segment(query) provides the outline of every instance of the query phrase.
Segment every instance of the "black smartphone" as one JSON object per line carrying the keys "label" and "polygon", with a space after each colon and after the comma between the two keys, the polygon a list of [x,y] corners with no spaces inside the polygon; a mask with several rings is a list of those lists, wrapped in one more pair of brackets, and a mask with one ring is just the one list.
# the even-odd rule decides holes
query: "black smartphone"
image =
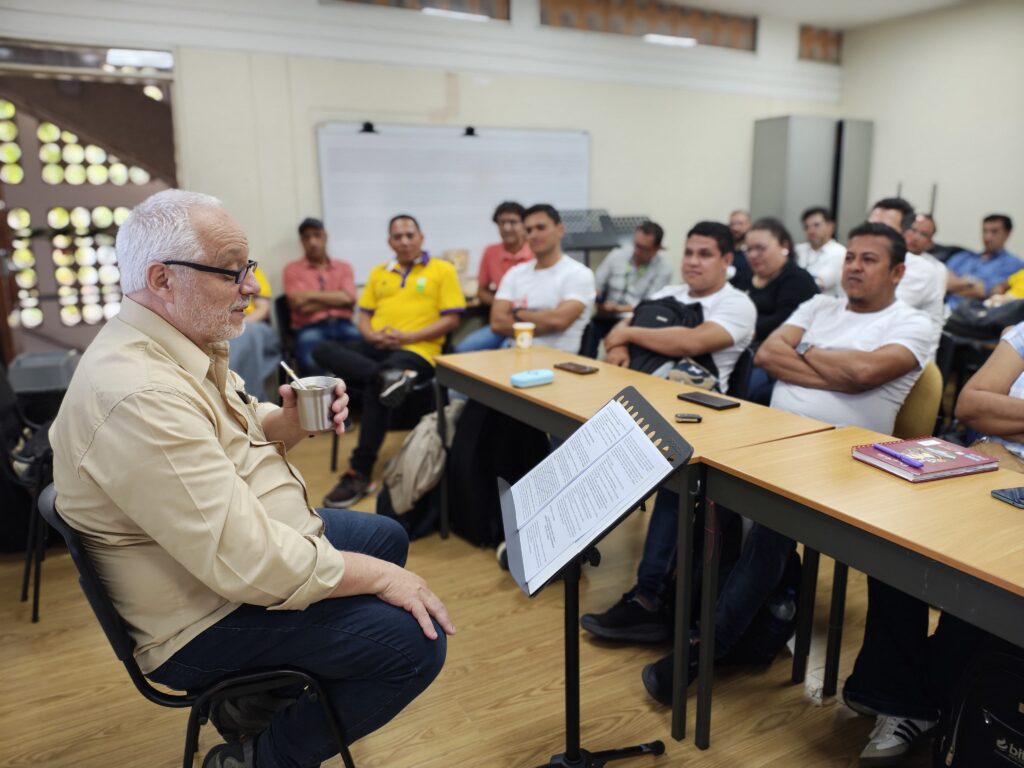
{"label": "black smartphone", "polygon": [[676,413],[674,418],[677,423],[698,423],[702,422],[702,415],[691,413]]}
{"label": "black smartphone", "polygon": [[990,493],[993,497],[1010,504],[1016,507],[1024,509],[1024,487],[1009,488],[994,490]]}
{"label": "black smartphone", "polygon": [[719,397],[703,392],[690,392],[676,395],[678,399],[694,403],[717,410],[722,410],[740,407],[740,402]]}
{"label": "black smartphone", "polygon": [[564,362],[554,364],[554,368],[581,375],[596,373],[598,369],[597,367],[585,365],[574,362]]}

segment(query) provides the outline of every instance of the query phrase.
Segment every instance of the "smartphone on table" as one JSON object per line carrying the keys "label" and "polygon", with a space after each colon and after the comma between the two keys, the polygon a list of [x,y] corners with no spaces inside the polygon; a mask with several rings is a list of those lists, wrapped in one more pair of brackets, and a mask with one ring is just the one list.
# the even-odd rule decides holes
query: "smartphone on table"
{"label": "smartphone on table", "polygon": [[1009,488],[994,490],[990,493],[993,497],[1019,508],[1024,509],[1024,487]]}
{"label": "smartphone on table", "polygon": [[596,373],[598,369],[597,367],[585,365],[574,362],[563,362],[554,364],[553,368],[581,375]]}
{"label": "smartphone on table", "polygon": [[740,402],[720,397],[704,392],[689,392],[676,395],[678,399],[694,403],[717,410],[722,410],[740,407]]}

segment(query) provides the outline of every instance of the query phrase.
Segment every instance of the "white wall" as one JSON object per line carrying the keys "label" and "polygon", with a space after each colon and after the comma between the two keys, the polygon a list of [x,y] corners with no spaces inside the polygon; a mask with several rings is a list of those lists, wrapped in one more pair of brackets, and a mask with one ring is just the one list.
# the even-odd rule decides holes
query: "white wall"
{"label": "white wall", "polygon": [[[904,195],[922,211],[928,208],[932,183],[939,184],[935,214],[939,228],[937,241],[980,248],[980,218],[995,211],[1010,214],[1024,231],[1024,85],[1024,1],[998,0],[977,3],[856,30],[846,35],[843,58],[844,80],[841,112],[876,122],[871,182],[872,198],[893,195],[901,181]],[[1024,256],[1024,235],[1019,232],[1009,241],[1009,250]]]}
{"label": "white wall", "polygon": [[[306,215],[321,214],[314,130],[321,121],[345,120],[587,130],[592,138],[591,203],[619,214],[645,213],[664,224],[673,256],[678,256],[686,228],[701,217],[720,218],[748,202],[754,119],[796,112],[834,111],[834,106],[811,102],[527,76],[457,73],[296,57],[180,49],[174,96],[181,184],[221,196],[249,233],[255,257],[265,262],[272,279],[284,261],[297,255],[296,223]],[[382,259],[387,255],[382,231]]]}
{"label": "white wall", "polygon": [[0,0],[3,34],[39,40],[174,48],[176,57],[173,107],[181,184],[220,196],[249,233],[254,257],[262,261],[276,287],[282,263],[299,254],[295,225],[306,215],[321,213],[315,142],[315,125],[327,120],[346,120],[585,130],[592,136],[591,202],[616,214],[647,214],[664,224],[675,261],[686,229],[700,217],[724,218],[731,209],[748,204],[754,119],[791,113],[834,113],[840,94],[841,69],[797,60],[797,23],[766,18],[760,20],[758,53],[709,48],[665,49],[632,38],[539,27],[536,0],[512,0],[513,23],[477,25],[431,18],[410,11],[352,5],[325,6],[313,0],[210,0],[184,3],[167,0],[112,4],[101,0]]}

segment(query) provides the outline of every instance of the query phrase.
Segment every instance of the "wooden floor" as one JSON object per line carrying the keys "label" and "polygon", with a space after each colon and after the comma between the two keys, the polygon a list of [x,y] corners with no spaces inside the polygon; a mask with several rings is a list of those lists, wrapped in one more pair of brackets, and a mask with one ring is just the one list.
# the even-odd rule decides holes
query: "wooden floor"
{"label": "wooden floor", "polygon": [[[557,584],[530,601],[498,567],[491,551],[477,549],[454,537],[444,542],[436,535],[414,543],[408,566],[425,577],[448,606],[459,632],[450,641],[446,666],[434,684],[392,723],[352,747],[355,760],[362,768],[528,767],[539,765],[564,748],[562,681],[562,596]],[[0,766],[44,766],[48,768],[169,768],[180,766],[185,714],[147,703],[135,691],[106,642],[77,585],[75,571],[65,551],[53,549],[44,563],[41,622],[30,624],[28,605],[18,602],[21,556],[0,556]],[[853,714],[835,699],[822,700],[820,693],[831,562],[822,557],[814,640],[806,683],[789,685],[790,657],[780,657],[770,668],[722,670],[716,677],[711,750],[697,751],[691,740],[671,741],[669,710],[649,698],[639,678],[642,666],[667,652],[667,647],[617,647],[592,641],[585,633],[582,642],[582,746],[595,751],[659,738],[667,744],[666,754],[615,763],[624,766],[831,766],[854,766],[873,722]],[[648,518],[638,512],[603,542],[601,568],[584,570],[582,610],[603,611],[631,585]],[[328,470],[330,438],[319,437],[300,444],[292,455],[317,500],[335,482]],[[862,635],[866,596],[864,576],[851,572],[841,676],[848,674]],[[404,435],[392,432],[381,455],[390,455]],[[216,732],[205,728],[202,748],[216,744]],[[353,434],[342,439],[342,461],[352,448]],[[693,732],[694,698],[691,686],[688,733]],[[363,499],[358,508],[372,511],[373,499]],[[912,764],[926,765],[923,753]],[[324,765],[341,766],[339,758]]]}

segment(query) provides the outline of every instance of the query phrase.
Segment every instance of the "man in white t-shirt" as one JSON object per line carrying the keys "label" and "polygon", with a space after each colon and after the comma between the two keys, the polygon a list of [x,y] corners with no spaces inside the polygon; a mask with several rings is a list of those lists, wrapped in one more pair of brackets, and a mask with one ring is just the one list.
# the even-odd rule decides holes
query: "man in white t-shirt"
{"label": "man in white t-shirt", "polygon": [[[682,268],[685,285],[666,287],[654,297],[671,296],[684,303],[701,302],[705,322],[695,328],[632,328],[624,322],[615,328],[606,339],[608,350],[606,361],[622,365],[630,363],[626,344],[632,342],[666,354],[688,356],[710,353],[725,389],[736,359],[752,340],[756,321],[756,309],[748,296],[727,282],[727,271],[731,261],[732,236],[725,224],[703,221],[688,231]],[[651,516],[635,586],[608,610],[600,614],[584,614],[581,625],[595,636],[614,641],[661,642],[671,639],[671,629],[665,597],[675,567],[678,495],[662,487],[658,493]]]}
{"label": "man in white t-shirt", "polygon": [[514,266],[503,277],[497,291],[490,315],[491,329],[497,334],[511,338],[515,322],[532,322],[535,326],[533,342],[575,354],[579,352],[583,333],[589,319],[590,309],[595,299],[595,280],[593,272],[587,267],[562,253],[561,244],[564,228],[558,211],[550,205],[540,204],[528,208],[523,218],[528,244],[536,259]]}
{"label": "man in white t-shirt", "polygon": [[704,221],[697,224],[688,232],[682,264],[683,284],[668,286],[652,295],[651,300],[671,297],[683,304],[701,303],[704,322],[693,328],[682,327],[648,328],[631,326],[625,319],[605,337],[606,362],[626,367],[630,364],[629,345],[633,344],[675,359],[710,354],[717,369],[719,388],[723,392],[727,390],[731,373],[739,356],[752,340],[757,311],[749,297],[728,283],[728,268],[732,262],[732,236],[728,227],[720,223]]}
{"label": "man in white t-shirt", "polygon": [[926,214],[915,214],[910,203],[900,198],[891,198],[878,201],[868,215],[868,222],[885,224],[903,233],[907,247],[904,274],[896,290],[897,298],[914,308],[925,311],[932,321],[933,333],[931,357],[935,356],[945,318],[945,298],[948,276],[946,266],[926,252],[933,244],[932,236],[936,230],[934,219]]}
{"label": "man in white t-shirt", "polygon": [[841,294],[840,283],[846,248],[833,238],[835,227],[834,217],[827,208],[816,206],[804,211],[801,218],[807,241],[796,244],[795,248],[797,265],[806,270],[813,276],[822,294],[835,296]]}
{"label": "man in white t-shirt", "polygon": [[[807,301],[761,346],[756,360],[777,378],[771,406],[841,426],[854,425],[890,435],[898,411],[926,363],[931,350],[933,326],[927,314],[909,306],[896,297],[896,288],[903,274],[904,238],[885,223],[864,223],[850,232],[842,285],[848,300],[819,296]],[[892,703],[898,701],[860,662],[847,682],[843,697],[855,711],[876,716],[878,721],[861,756],[866,761],[892,760],[907,752],[915,737],[933,728],[936,721],[924,719],[921,712]],[[780,568],[779,561],[795,544],[778,534],[755,524],[752,531],[763,568]],[[869,578],[869,612],[873,595],[882,595],[891,589]]]}

